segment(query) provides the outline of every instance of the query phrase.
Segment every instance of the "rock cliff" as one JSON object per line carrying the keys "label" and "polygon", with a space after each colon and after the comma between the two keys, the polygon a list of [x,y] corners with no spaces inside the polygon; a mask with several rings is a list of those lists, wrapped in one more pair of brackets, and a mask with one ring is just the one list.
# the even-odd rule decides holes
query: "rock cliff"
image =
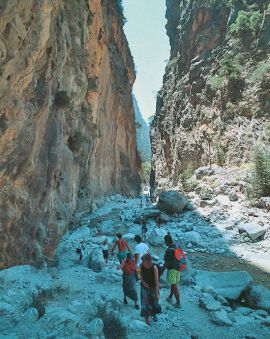
{"label": "rock cliff", "polygon": [[270,121],[269,117],[270,103],[270,61],[269,57],[270,17],[270,1],[249,0],[245,1],[239,0],[222,1],[212,0],[167,0],[167,31],[171,46],[170,60],[166,68],[162,90],[158,93],[156,113],[151,130],[153,161],[152,183],[178,185],[180,173],[191,165],[194,169],[200,166],[215,162],[222,166],[238,165],[250,161],[255,146],[269,144],[270,138]]}
{"label": "rock cliff", "polygon": [[140,110],[136,97],[133,94],[133,102],[135,114],[136,126],[136,133],[137,145],[138,149],[142,162],[151,162],[151,153],[150,132],[150,128],[149,126],[144,119]]}
{"label": "rock cliff", "polygon": [[81,201],[93,201],[98,196],[114,193],[132,195],[138,193],[140,180],[138,173],[141,161],[137,155],[134,114],[131,91],[135,76],[133,61],[122,27],[124,20],[121,8],[121,2],[117,0],[54,0],[27,1],[19,0],[2,0],[0,4],[0,115],[0,212],[1,216],[0,233],[0,267],[26,263],[34,264],[40,262],[44,256],[52,257],[57,243],[66,229],[72,214]]}

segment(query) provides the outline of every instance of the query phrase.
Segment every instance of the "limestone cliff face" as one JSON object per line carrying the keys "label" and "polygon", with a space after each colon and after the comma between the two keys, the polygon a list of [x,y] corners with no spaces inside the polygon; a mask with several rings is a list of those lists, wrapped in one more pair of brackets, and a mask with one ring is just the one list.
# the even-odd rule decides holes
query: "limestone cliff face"
{"label": "limestone cliff face", "polygon": [[174,0],[167,0],[167,31],[171,46],[170,61],[167,66],[163,86],[158,95],[156,113],[151,132],[153,159],[152,184],[165,182],[174,185],[178,185],[180,173],[190,165],[194,168],[209,164],[209,159],[221,165],[239,164],[250,161],[252,153],[256,144],[267,144],[270,140],[270,101],[270,65],[269,52],[270,22],[269,1],[258,1]]}
{"label": "limestone cliff face", "polygon": [[122,29],[123,19],[118,0],[38,0],[1,0],[0,7],[0,185],[0,267],[26,263],[36,263],[42,260],[43,255],[52,256],[57,242],[66,229],[76,205],[85,200],[93,201],[95,197],[113,193],[132,195],[138,192],[140,179],[137,170],[141,163],[137,155],[134,116],[131,92],[135,76],[133,61]]}

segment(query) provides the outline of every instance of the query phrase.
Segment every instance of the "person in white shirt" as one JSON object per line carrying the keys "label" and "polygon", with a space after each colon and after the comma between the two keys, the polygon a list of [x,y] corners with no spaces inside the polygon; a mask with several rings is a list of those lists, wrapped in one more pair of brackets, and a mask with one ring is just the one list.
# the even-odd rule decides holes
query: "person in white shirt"
{"label": "person in white shirt", "polygon": [[142,243],[142,238],[140,235],[136,235],[135,238],[135,242],[136,240],[137,244],[135,247],[135,255],[134,255],[137,272],[138,279],[140,279],[140,267],[142,262],[142,258],[144,254],[149,253],[149,249],[148,245],[143,242]]}

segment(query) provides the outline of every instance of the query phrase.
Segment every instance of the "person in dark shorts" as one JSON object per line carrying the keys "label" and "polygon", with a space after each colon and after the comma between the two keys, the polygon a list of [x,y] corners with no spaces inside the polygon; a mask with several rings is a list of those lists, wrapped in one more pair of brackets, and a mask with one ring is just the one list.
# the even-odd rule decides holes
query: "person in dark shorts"
{"label": "person in dark shorts", "polygon": [[101,246],[103,254],[103,257],[106,263],[108,262],[109,254],[108,241],[109,240],[105,239],[102,244]]}
{"label": "person in dark shorts", "polygon": [[141,222],[141,234],[142,240],[146,241],[144,240],[146,240],[147,228],[146,220],[144,218]]}

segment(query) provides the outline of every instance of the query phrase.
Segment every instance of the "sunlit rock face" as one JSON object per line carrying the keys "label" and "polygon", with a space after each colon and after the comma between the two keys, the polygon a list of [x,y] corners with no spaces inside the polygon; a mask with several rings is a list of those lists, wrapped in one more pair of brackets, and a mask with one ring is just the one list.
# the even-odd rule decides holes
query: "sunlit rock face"
{"label": "sunlit rock face", "polygon": [[0,266],[5,267],[25,263],[39,263],[45,255],[52,258],[57,242],[66,229],[75,207],[84,202],[90,203],[97,197],[113,193],[132,195],[138,193],[140,180],[138,173],[140,161],[137,155],[134,116],[131,92],[135,76],[133,61],[123,30],[123,17],[117,0],[70,1],[58,0],[53,1],[47,0],[2,0],[0,4],[0,125],[0,212],[1,216],[0,233]]}
{"label": "sunlit rock face", "polygon": [[153,162],[152,184],[164,182],[177,186],[180,173],[190,165],[195,169],[200,166],[209,165],[209,147],[212,161],[224,166],[250,162],[255,144],[267,144],[270,140],[270,122],[269,118],[270,104],[270,63],[269,56],[270,16],[269,3],[258,0],[243,1],[187,0],[167,0],[167,31],[171,46],[171,54],[164,78],[163,86],[157,97],[157,108],[151,131]]}

